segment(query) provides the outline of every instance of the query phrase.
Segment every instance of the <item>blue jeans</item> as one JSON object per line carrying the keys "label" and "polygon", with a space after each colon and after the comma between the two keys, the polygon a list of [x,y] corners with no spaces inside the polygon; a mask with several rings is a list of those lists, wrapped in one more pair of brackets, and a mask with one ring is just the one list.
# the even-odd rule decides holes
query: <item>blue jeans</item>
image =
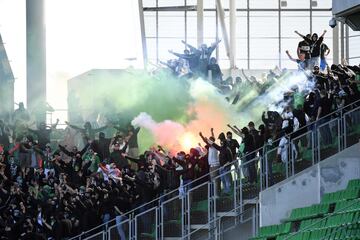
{"label": "blue jeans", "polygon": [[319,64],[320,58],[318,57],[311,57],[309,66],[308,66],[310,70],[313,70],[314,66],[319,66]]}
{"label": "blue jeans", "polygon": [[110,219],[110,215],[111,214],[108,213],[104,214],[103,219],[103,223],[107,223]]}
{"label": "blue jeans", "polygon": [[227,166],[220,167],[219,171],[221,176],[222,177],[220,177],[224,187],[224,191],[225,193],[229,193],[231,190],[231,186],[230,173],[231,165],[227,165]]}
{"label": "blue jeans", "polygon": [[320,70],[323,71],[324,71],[327,65],[327,62],[325,58],[324,58],[320,60]]}
{"label": "blue jeans", "polygon": [[119,234],[120,240],[126,240],[125,232],[124,231],[122,221],[123,223],[126,219],[127,220],[126,216],[116,216],[116,226],[118,234]]}
{"label": "blue jeans", "polygon": [[189,191],[192,187],[192,180],[188,179],[184,179],[186,180],[183,180],[183,184],[185,193]]}

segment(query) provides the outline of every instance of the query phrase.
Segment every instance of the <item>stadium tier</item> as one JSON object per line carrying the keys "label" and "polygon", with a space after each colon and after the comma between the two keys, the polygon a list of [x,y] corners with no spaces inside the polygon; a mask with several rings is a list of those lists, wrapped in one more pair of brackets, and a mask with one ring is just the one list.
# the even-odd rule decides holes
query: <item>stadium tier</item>
{"label": "stadium tier", "polygon": [[360,179],[355,179],[348,182],[347,188],[343,190],[331,193],[324,194],[320,204],[316,204],[308,207],[293,209],[289,218],[285,220],[284,224],[261,227],[258,236],[250,240],[268,240],[272,239],[281,240],[336,240],[334,239],[343,240],[347,239],[352,240],[360,239]]}

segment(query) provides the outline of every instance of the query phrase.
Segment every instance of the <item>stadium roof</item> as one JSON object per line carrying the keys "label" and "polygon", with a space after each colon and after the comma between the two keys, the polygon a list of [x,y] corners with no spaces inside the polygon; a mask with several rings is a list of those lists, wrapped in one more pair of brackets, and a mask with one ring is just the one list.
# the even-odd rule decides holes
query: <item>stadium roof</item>
{"label": "stadium roof", "polygon": [[9,61],[2,39],[1,34],[0,35],[0,82],[9,81],[14,81],[14,77]]}

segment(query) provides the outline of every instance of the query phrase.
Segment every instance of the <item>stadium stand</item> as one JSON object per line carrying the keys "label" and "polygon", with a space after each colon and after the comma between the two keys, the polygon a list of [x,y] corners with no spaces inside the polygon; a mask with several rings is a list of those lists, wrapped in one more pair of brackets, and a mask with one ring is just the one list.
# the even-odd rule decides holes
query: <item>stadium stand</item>
{"label": "stadium stand", "polygon": [[360,179],[354,179],[349,181],[346,189],[331,193],[324,194],[322,198],[321,203],[306,207],[293,209],[290,216],[284,223],[279,225],[265,226],[260,228],[258,236],[250,240],[303,240],[348,239],[354,240],[360,238]]}

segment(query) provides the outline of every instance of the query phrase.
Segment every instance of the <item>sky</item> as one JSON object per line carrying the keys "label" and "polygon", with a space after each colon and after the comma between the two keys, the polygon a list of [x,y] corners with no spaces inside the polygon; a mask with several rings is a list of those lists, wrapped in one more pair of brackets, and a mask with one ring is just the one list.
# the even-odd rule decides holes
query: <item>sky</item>
{"label": "sky", "polygon": [[[57,109],[67,109],[67,80],[93,68],[124,68],[129,66],[142,67],[142,58],[137,1],[128,0],[45,0],[45,10],[47,65],[47,99],[51,106]],[[15,102],[26,102],[26,33],[25,0],[0,0],[0,30],[15,78]],[[136,58],[137,60],[130,62],[126,58]]]}

